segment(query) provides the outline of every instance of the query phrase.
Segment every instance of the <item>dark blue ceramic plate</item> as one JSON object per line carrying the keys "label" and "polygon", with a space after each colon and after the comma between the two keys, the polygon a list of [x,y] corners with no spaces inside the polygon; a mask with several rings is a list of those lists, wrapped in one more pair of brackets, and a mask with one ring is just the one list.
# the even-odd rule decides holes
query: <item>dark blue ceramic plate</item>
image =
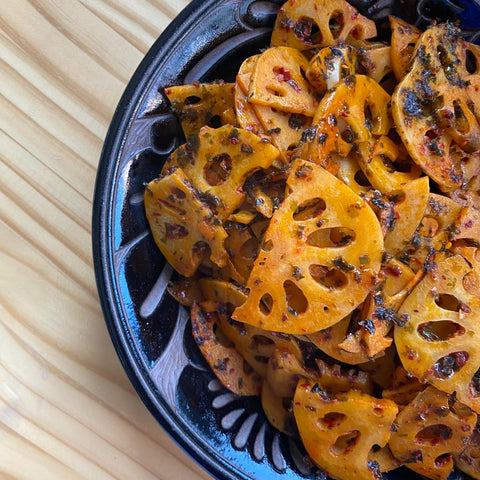
{"label": "dark blue ceramic plate", "polygon": [[[172,272],[157,249],[149,232],[143,208],[144,184],[157,176],[167,155],[183,141],[182,132],[163,92],[163,87],[195,81],[232,80],[243,59],[268,45],[272,26],[281,2],[245,0],[194,0],[169,26],[148,53],[131,80],[119,104],[108,132],[98,170],[93,213],[93,250],[98,288],[107,325],[121,361],[139,395],[157,420],[176,441],[215,478],[234,480],[246,479],[279,480],[320,479],[325,477],[307,459],[302,445],[286,438],[268,424],[257,399],[238,397],[223,389],[204,361],[192,339],[186,310],[171,299],[164,289]],[[470,40],[478,40],[480,33],[480,0],[404,0],[399,2],[356,0],[355,7],[381,24],[391,12],[423,27],[433,18],[459,20]],[[390,480],[419,478],[410,471],[401,470],[388,476]]]}

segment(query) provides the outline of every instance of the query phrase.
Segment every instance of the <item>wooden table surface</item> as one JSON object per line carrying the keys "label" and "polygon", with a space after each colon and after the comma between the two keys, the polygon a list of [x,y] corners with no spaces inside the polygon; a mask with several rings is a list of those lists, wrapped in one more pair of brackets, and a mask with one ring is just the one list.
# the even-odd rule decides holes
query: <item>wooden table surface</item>
{"label": "wooden table surface", "polygon": [[0,19],[1,158],[0,175],[0,479],[37,479],[105,478],[144,479],[211,479],[164,432],[141,402],[122,369],[105,326],[96,290],[91,250],[91,210],[96,170],[104,138],[116,105],[128,81],[147,50],[177,13],[188,4],[187,0],[1,0]]}

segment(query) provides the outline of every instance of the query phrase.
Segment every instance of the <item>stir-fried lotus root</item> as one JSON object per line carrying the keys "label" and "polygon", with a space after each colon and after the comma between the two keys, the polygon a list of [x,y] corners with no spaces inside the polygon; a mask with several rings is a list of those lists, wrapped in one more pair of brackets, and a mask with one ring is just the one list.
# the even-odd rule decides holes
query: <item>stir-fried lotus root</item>
{"label": "stir-fried lotus root", "polygon": [[271,44],[276,46],[281,45],[289,46],[301,50],[306,50],[333,45],[338,42],[349,39],[362,40],[374,37],[377,32],[375,22],[359,14],[357,10],[344,0],[310,0],[293,2],[289,0],[281,7],[272,33]]}
{"label": "stir-fried lotus root", "polygon": [[405,407],[401,411],[396,419],[389,445],[393,455],[409,468],[432,479],[439,480],[446,480],[453,467],[452,454],[461,452],[475,428],[476,416],[471,410],[443,392],[437,390],[430,386],[421,392]]}
{"label": "stir-fried lotus root", "polygon": [[222,114],[233,105],[234,89],[234,85],[230,83],[219,83],[215,84],[198,84],[174,86],[165,89],[165,94],[169,99],[173,109],[180,121],[186,139],[188,140],[197,135],[202,127],[221,120]]}
{"label": "stir-fried lotus root", "polygon": [[166,87],[164,91],[184,130],[186,142],[174,150],[160,169],[160,176],[145,187],[145,211],[156,245],[179,275],[167,287],[172,296],[191,311],[192,338],[220,383],[234,394],[259,396],[265,415],[275,429],[302,442],[311,459],[331,477],[340,480],[381,480],[382,473],[404,465],[433,480],[446,480],[454,465],[468,475],[480,480],[480,246],[480,47],[462,40],[454,25],[433,25],[424,33],[402,20],[390,16],[391,40],[375,41],[376,26],[343,0],[289,0],[280,8],[269,46],[244,59],[233,82]]}
{"label": "stir-fried lotus root", "polygon": [[476,480],[480,480],[480,426],[477,420],[477,425],[473,433],[460,453],[453,454],[454,464],[461,470],[469,475]]}
{"label": "stir-fried lotus root", "polygon": [[405,300],[399,312],[407,321],[405,326],[395,326],[395,340],[400,358],[407,371],[422,381],[430,383],[440,390],[450,393],[456,392],[457,399],[477,412],[480,412],[480,395],[478,377],[480,366],[480,299],[469,293],[464,287],[465,279],[472,269],[462,256],[456,255],[440,262],[432,269]]}
{"label": "stir-fried lotus root", "polygon": [[290,192],[274,214],[267,230],[261,250],[256,260],[247,284],[249,292],[246,302],[234,311],[232,318],[269,330],[299,334],[311,333],[328,327],[338,322],[359,305],[371,289],[380,268],[383,243],[379,222],[368,204],[339,180],[320,167],[308,162],[297,160],[292,164],[287,182]]}
{"label": "stir-fried lotus root", "polygon": [[144,198],[146,214],[155,242],[166,259],[180,274],[189,277],[195,273],[204,256],[207,246],[211,252],[210,259],[219,266],[224,266],[227,261],[227,254],[224,249],[223,244],[227,234],[224,228],[215,222],[214,214],[210,207],[204,203],[181,169],[177,168],[168,175],[152,181],[147,185]]}
{"label": "stir-fried lotus root", "polygon": [[219,326],[219,320],[218,313],[205,311],[200,303],[194,303],[191,309],[192,332],[195,340],[201,351],[204,357],[218,378],[226,388],[239,395],[259,395],[261,391],[262,379],[244,359],[229,340],[224,336]]}
{"label": "stir-fried lotus root", "polygon": [[307,143],[304,148],[304,156],[336,173],[330,165],[332,156],[347,156],[354,143],[366,142],[371,139],[373,135],[387,135],[390,129],[391,123],[388,113],[388,107],[390,96],[372,79],[364,75],[352,75],[341,80],[334,89],[327,93],[321,101],[313,119],[312,136],[306,136]]}
{"label": "stir-fried lotus root", "polygon": [[448,24],[431,27],[418,40],[412,69],[398,85],[392,97],[392,112],[398,132],[415,162],[445,191],[451,191],[465,184],[480,171],[480,128],[478,116],[479,86],[478,75],[470,75],[466,63],[468,50],[480,60],[479,48],[462,40],[454,26]]}
{"label": "stir-fried lotus root", "polygon": [[[301,140],[303,130],[311,125],[311,118],[299,113],[293,113],[289,107],[287,111],[248,101],[253,70],[260,55],[254,55],[243,62],[236,78],[235,103],[235,109],[239,125],[244,128],[255,133],[260,133],[270,137],[273,143],[279,150],[286,160],[289,153]],[[273,68],[277,70],[276,79],[279,82],[292,81],[292,76],[289,70],[284,67],[281,74],[278,65]],[[306,98],[307,104],[311,102],[312,98],[309,94]],[[301,65],[304,65],[305,59],[301,58]],[[294,69],[298,71],[299,65],[294,65]]]}
{"label": "stir-fried lotus root", "polygon": [[322,389],[314,380],[300,379],[294,397],[294,413],[300,435],[307,451],[314,461],[336,478],[354,478],[360,480],[378,480],[380,476],[380,466],[368,457],[373,446],[385,447],[390,437],[392,424],[398,412],[396,404],[389,400],[375,398],[367,394],[354,390],[344,393],[330,394]]}
{"label": "stir-fried lotus root", "polygon": [[416,43],[422,32],[414,26],[409,24],[402,19],[390,16],[389,19],[392,32],[390,53],[391,57],[391,65],[397,81],[401,81],[408,72],[413,56]]}
{"label": "stir-fried lotus root", "polygon": [[308,62],[304,55],[296,49],[288,47],[272,47],[258,56],[253,69],[249,87],[249,96],[248,101],[255,104],[267,106],[291,113],[303,114],[313,117],[318,103],[313,93],[312,87],[304,77],[308,66]]}
{"label": "stir-fried lotus root", "polygon": [[228,125],[215,129],[205,127],[201,129],[197,140],[193,145],[188,144],[177,149],[166,164],[163,170],[168,172],[171,167],[179,166],[183,171],[197,190],[201,192],[215,211],[218,218],[225,219],[241,204],[245,196],[242,187],[247,177],[257,170],[269,167],[279,155],[278,150],[271,144],[263,140],[252,132]]}

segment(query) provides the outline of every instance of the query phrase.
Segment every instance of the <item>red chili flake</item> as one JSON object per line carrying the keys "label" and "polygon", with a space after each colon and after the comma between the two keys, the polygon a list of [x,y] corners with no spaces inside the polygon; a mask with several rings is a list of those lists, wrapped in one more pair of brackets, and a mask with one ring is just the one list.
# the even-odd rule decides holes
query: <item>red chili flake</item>
{"label": "red chili flake", "polygon": [[402,275],[402,271],[400,267],[397,265],[392,265],[387,267],[386,267],[382,270],[386,271],[384,272],[392,276],[398,277]]}
{"label": "red chili flake", "polygon": [[230,139],[230,143],[234,145],[238,144],[239,143],[239,139],[237,137],[233,137]]}
{"label": "red chili flake", "polygon": [[414,350],[410,349],[407,355],[407,358],[410,360],[414,360],[414,359],[416,355]]}
{"label": "red chili flake", "polygon": [[279,81],[284,82],[282,81],[288,82],[292,79],[290,71],[285,69],[285,68],[281,66],[275,68],[274,71],[276,77]]}
{"label": "red chili flake", "polygon": [[200,82],[197,80],[193,81],[192,83],[195,87],[199,87],[200,86]]}

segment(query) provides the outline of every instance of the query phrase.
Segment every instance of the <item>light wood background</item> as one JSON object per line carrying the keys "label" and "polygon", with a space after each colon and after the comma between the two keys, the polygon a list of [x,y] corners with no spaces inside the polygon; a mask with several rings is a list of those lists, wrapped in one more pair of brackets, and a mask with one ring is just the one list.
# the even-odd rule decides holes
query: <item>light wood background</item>
{"label": "light wood background", "polygon": [[211,478],[170,440],[140,401],[122,369],[105,326],[96,291],[91,252],[91,210],[95,176],[103,140],[116,105],[128,81],[149,47],[178,12],[188,4],[187,0],[0,0],[0,155],[0,479],[36,479],[105,478],[198,480]]}

